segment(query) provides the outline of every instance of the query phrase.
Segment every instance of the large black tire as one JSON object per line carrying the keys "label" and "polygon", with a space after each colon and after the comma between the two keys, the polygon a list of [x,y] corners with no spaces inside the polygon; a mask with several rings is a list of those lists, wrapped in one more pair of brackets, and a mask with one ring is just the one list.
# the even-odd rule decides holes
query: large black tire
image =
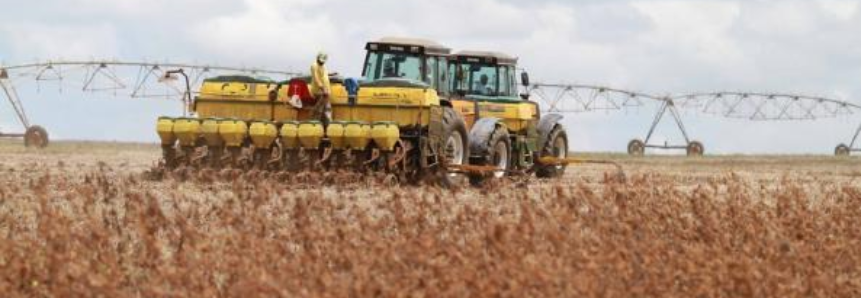
{"label": "large black tire", "polygon": [[510,136],[508,131],[505,127],[499,126],[492,133],[488,142],[488,153],[482,158],[476,160],[476,165],[493,166],[502,171],[483,174],[473,174],[469,175],[471,185],[481,185],[486,179],[498,179],[504,177],[506,173],[511,167],[511,159],[512,153]]}
{"label": "large black tire", "polygon": [[[541,156],[549,156],[561,159],[567,158],[569,149],[568,144],[567,133],[561,125],[557,125],[550,133],[546,144],[542,144]],[[562,176],[566,169],[566,165],[540,165],[540,162],[535,171],[537,177],[542,178],[553,178]]]}
{"label": "large black tire", "polygon": [[849,147],[848,146],[844,144],[839,144],[835,149],[835,155],[838,156],[849,156],[851,151]]}
{"label": "large black tire", "polygon": [[628,144],[627,151],[628,149],[628,154],[634,156],[643,156],[645,153],[645,143],[642,141],[638,139],[633,139],[635,140],[631,140]]}
{"label": "large black tire", "polygon": [[443,162],[440,173],[441,183],[445,186],[450,187],[460,183],[461,175],[453,174],[449,174],[446,169],[448,165],[464,165],[468,164],[470,155],[468,137],[465,122],[460,114],[456,112],[450,107],[443,107],[443,117],[442,121],[443,127],[443,134],[441,147],[438,154],[442,155],[440,159]]}
{"label": "large black tire", "polygon": [[25,133],[24,137],[24,141],[25,147],[42,148],[48,147],[49,141],[49,136],[46,130],[42,127],[37,125],[33,125],[28,128]]}
{"label": "large black tire", "polygon": [[703,156],[704,154],[704,147],[702,143],[697,141],[693,141],[688,144],[687,149],[687,155],[690,156],[694,157]]}

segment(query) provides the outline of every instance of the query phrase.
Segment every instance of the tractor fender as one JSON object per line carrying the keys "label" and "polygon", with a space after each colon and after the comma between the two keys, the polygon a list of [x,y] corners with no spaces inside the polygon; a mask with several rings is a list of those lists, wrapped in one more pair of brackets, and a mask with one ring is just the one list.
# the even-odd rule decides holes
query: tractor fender
{"label": "tractor fender", "polygon": [[490,117],[480,119],[473,125],[469,134],[469,142],[470,152],[472,156],[485,156],[488,150],[490,139],[497,126],[504,125],[500,118]]}
{"label": "tractor fender", "polygon": [[564,116],[557,114],[548,114],[541,117],[538,126],[539,139],[538,146],[540,152],[544,147],[547,143],[547,139],[554,128],[561,120]]}

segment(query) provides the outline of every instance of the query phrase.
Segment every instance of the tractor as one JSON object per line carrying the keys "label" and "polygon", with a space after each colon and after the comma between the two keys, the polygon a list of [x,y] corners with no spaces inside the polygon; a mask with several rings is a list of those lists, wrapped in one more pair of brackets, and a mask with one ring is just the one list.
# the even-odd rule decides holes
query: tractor
{"label": "tractor", "polygon": [[[162,142],[164,162],[167,167],[205,167],[289,171],[329,171],[382,172],[407,182],[431,180],[450,185],[458,177],[466,176],[474,183],[511,174],[535,172],[539,177],[556,177],[564,171],[564,166],[557,163],[542,163],[547,157],[564,158],[567,154],[567,138],[556,114],[540,117],[537,105],[518,93],[515,81],[516,59],[500,54],[463,51],[453,56],[449,48],[428,40],[403,38],[384,38],[366,43],[366,53],[361,80],[331,76],[332,121],[324,123],[310,115],[317,99],[309,93],[309,77],[297,77],[281,82],[249,77],[218,77],[205,80],[191,106],[196,117],[160,117],[157,123],[157,131]],[[491,84],[478,87],[484,75]],[[521,80],[528,86],[528,75],[524,73]]]}
{"label": "tractor", "polygon": [[[529,100],[529,95],[518,93],[517,74],[517,58],[502,53],[482,51],[462,51],[450,56],[449,75],[452,78],[449,101],[454,109],[464,118],[469,131],[470,165],[496,167],[491,175],[469,174],[470,182],[477,184],[489,178],[499,178],[506,175],[535,173],[538,177],[547,178],[563,175],[568,151],[568,142],[565,129],[559,122],[563,116],[556,114],[540,115],[540,109],[537,103]],[[525,88],[529,86],[529,74],[521,71],[520,82]]]}

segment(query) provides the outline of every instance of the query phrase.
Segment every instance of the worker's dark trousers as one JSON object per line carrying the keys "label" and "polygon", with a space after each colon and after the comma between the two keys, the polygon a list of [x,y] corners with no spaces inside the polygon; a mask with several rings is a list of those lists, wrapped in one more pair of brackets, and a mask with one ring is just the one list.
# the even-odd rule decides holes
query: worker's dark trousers
{"label": "worker's dark trousers", "polygon": [[317,102],[314,108],[313,119],[317,119],[321,121],[324,127],[328,127],[329,122],[331,121],[332,109],[330,101],[329,96],[323,95],[316,95]]}

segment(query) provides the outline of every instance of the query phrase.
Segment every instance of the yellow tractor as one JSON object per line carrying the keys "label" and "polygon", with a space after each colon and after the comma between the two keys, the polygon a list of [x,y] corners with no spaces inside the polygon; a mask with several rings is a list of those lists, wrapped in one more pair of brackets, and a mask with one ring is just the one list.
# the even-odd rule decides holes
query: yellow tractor
{"label": "yellow tractor", "polygon": [[[563,166],[542,166],[537,163],[539,156],[550,155],[564,157],[567,152],[567,140],[556,115],[539,119],[538,106],[518,96],[515,80],[516,59],[501,55],[480,55],[476,51],[452,55],[450,49],[432,41],[400,38],[384,38],[367,43],[365,61],[361,80],[332,76],[332,121],[325,124],[311,116],[316,99],[309,94],[309,78],[298,77],[282,82],[246,77],[218,77],[205,80],[191,108],[197,117],[159,117],[157,128],[163,147],[164,162],[169,168],[180,166],[295,171],[305,170],[381,171],[410,182],[430,178],[446,183],[459,175],[467,175],[474,182],[511,173],[536,171],[540,176],[549,177],[560,174]],[[479,87],[481,75],[487,75],[492,85]],[[528,83],[528,76],[523,74],[524,83]]]}
{"label": "yellow tractor", "polygon": [[[562,117],[556,114],[551,114],[541,117],[538,104],[529,100],[529,95],[518,93],[517,75],[517,58],[499,52],[471,51],[463,51],[451,56],[450,60],[449,73],[452,78],[450,102],[456,111],[463,116],[469,130],[470,165],[494,167],[491,175],[473,173],[469,175],[471,182],[478,183],[488,178],[497,178],[510,174],[528,174],[534,171],[538,177],[555,177],[564,173],[564,162],[568,153],[568,140],[564,128],[559,122]],[[520,77],[522,85],[529,86],[529,78],[527,72],[522,72]]]}

